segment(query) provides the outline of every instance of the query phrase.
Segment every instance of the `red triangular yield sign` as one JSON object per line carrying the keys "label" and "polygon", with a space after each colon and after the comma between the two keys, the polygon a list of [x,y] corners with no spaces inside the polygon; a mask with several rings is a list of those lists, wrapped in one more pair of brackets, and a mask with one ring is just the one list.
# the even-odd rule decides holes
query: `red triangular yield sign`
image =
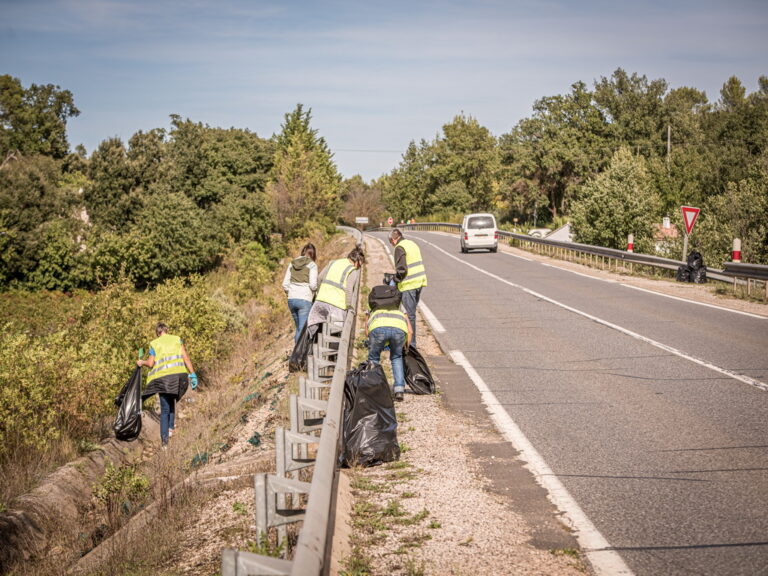
{"label": "red triangular yield sign", "polygon": [[698,208],[686,206],[682,206],[681,208],[687,236],[690,235],[700,211],[700,209]]}

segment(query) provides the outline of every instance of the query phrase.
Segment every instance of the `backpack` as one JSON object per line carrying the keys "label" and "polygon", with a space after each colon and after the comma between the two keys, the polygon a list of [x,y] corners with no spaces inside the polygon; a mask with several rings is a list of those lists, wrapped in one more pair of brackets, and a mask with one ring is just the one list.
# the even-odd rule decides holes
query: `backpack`
{"label": "backpack", "polygon": [[396,308],[400,305],[401,299],[401,294],[396,286],[378,285],[373,287],[368,297],[369,308],[373,311],[382,308]]}

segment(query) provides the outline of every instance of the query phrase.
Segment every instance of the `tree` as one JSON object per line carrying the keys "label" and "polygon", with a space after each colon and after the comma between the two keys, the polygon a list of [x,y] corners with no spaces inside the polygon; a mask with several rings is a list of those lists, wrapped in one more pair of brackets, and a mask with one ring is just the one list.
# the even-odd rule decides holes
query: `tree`
{"label": "tree", "polygon": [[513,131],[502,136],[499,143],[502,167],[502,198],[508,207],[523,204],[530,206],[530,201],[521,202],[515,195],[521,191],[536,204],[542,192],[547,198],[552,219],[565,212],[569,201],[576,188],[607,163],[611,146],[608,140],[608,125],[603,113],[592,104],[592,95],[581,81],[572,85],[570,95],[543,98],[535,102],[533,117],[520,121]]}
{"label": "tree", "polygon": [[618,144],[627,146],[648,158],[664,153],[666,126],[664,120],[664,97],[667,90],[667,82],[662,79],[650,81],[644,76],[634,73],[630,76],[623,69],[619,68],[608,78],[603,77],[595,84],[594,95],[594,103],[608,121],[611,139]]}
{"label": "tree", "polygon": [[423,139],[417,147],[415,141],[410,142],[399,164],[383,182],[383,198],[387,211],[396,221],[405,220],[418,216],[422,216],[428,213],[429,199],[435,188],[435,183],[431,173],[431,167],[434,162],[434,150],[428,142]]}
{"label": "tree", "polygon": [[28,89],[24,89],[19,79],[4,74],[0,78],[0,157],[4,159],[17,151],[24,155],[40,154],[58,159],[64,158],[70,150],[66,136],[66,126],[68,118],[79,116],[79,110],[75,107],[72,93],[51,84],[43,85],[31,84]]}
{"label": "tree", "polygon": [[88,168],[89,183],[85,188],[83,196],[89,219],[93,223],[115,231],[123,230],[136,221],[137,210],[142,207],[143,199],[137,188],[128,159],[128,154],[122,141],[118,138],[111,138],[101,142],[90,158]]}
{"label": "tree", "polygon": [[[0,284],[5,285],[11,282],[25,282],[30,274],[37,266],[42,253],[46,248],[46,238],[51,239],[47,231],[53,222],[64,220],[72,220],[80,200],[76,191],[69,187],[60,185],[60,164],[49,157],[37,155],[13,160],[0,170],[0,245],[3,249],[0,259]],[[59,232],[61,227],[55,226]]]}
{"label": "tree", "polygon": [[739,238],[742,243],[742,256],[744,261],[753,264],[768,264],[768,222],[765,217],[768,212],[768,178],[765,172],[736,183],[729,183],[724,193],[710,198],[702,209],[701,220],[697,225],[696,236],[697,246],[703,254],[705,261],[719,267],[722,262],[730,260],[733,238]]}
{"label": "tree", "polygon": [[311,108],[305,111],[302,104],[298,104],[293,112],[286,114],[281,133],[275,136],[276,149],[269,190],[276,216],[279,230],[289,237],[302,236],[311,222],[330,228],[338,217],[341,209],[341,178],[333,161],[332,155],[324,139],[318,135],[317,130],[311,128]]}
{"label": "tree", "polygon": [[693,88],[683,87],[672,90],[665,96],[663,118],[668,130],[670,148],[664,156],[655,156],[650,159],[648,166],[661,197],[663,212],[673,214],[682,204],[699,205],[704,201],[705,182],[711,178],[711,172],[716,159],[708,142],[704,129],[704,117],[712,111],[704,93]]}
{"label": "tree", "polygon": [[628,234],[634,234],[636,248],[640,251],[648,252],[653,249],[654,223],[660,220],[660,201],[647,170],[645,160],[639,156],[635,156],[626,148],[621,148],[614,155],[607,169],[584,185],[572,205],[571,214],[573,226],[577,241],[598,246],[619,249],[625,248]]}
{"label": "tree", "polygon": [[342,218],[345,223],[353,226],[356,217],[367,217],[371,225],[375,225],[384,220],[384,207],[382,201],[382,192],[380,183],[376,182],[370,185],[365,183],[361,176],[357,175],[344,181],[343,186],[344,191],[343,195],[344,207]]}
{"label": "tree", "polygon": [[[455,212],[464,212],[470,209],[476,211],[488,211],[494,209],[499,165],[496,140],[487,128],[481,126],[475,118],[461,114],[454,117],[452,122],[443,126],[443,137],[436,140],[433,147],[435,157],[432,172],[436,193],[442,189],[441,199],[429,203],[450,209],[449,197],[455,196],[461,205],[454,206]],[[453,186],[454,193],[445,194],[446,186],[460,184],[465,193],[454,196],[459,187]],[[463,201],[469,196],[469,206]]]}

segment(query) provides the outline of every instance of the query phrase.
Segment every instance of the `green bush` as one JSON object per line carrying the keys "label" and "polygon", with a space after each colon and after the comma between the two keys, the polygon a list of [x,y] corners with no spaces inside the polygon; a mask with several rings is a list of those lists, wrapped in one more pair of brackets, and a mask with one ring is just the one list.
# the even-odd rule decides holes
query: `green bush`
{"label": "green bush", "polygon": [[183,338],[196,369],[204,369],[205,365],[226,352],[228,332],[235,328],[231,322],[232,310],[225,307],[223,301],[208,294],[205,280],[200,277],[171,280],[152,290],[137,293],[128,279],[107,286],[102,291],[85,297],[80,316],[50,332],[34,337],[26,334],[19,323],[6,325],[0,335],[0,347],[5,351],[0,357],[0,457],[20,445],[42,448],[63,431],[77,438],[86,437],[101,418],[115,414],[113,399],[132,372],[137,350],[154,338],[154,325],[160,320],[169,325],[173,333]]}
{"label": "green bush", "polygon": [[144,475],[137,473],[135,466],[125,466],[115,467],[110,461],[106,466],[104,474],[94,486],[93,493],[96,500],[103,505],[106,509],[109,526],[113,530],[120,527],[122,520],[130,516],[133,508],[143,505],[149,496],[149,479]]}

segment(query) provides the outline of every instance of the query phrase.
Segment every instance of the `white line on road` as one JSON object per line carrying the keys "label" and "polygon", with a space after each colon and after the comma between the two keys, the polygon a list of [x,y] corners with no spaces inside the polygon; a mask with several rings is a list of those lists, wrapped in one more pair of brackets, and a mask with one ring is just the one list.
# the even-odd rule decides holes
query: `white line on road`
{"label": "white line on road", "polygon": [[526,467],[533,473],[537,480],[549,493],[550,498],[557,508],[566,514],[576,532],[577,540],[598,575],[629,575],[633,574],[618,553],[610,549],[610,545],[597,529],[527,438],[506,411],[460,350],[452,350],[450,356],[456,365],[463,367],[481,395],[482,400],[495,425],[502,435],[520,452],[522,459],[526,461]]}
{"label": "white line on road", "polygon": [[692,304],[711,308],[727,312],[743,315],[754,318],[764,320],[768,319],[768,317],[743,311],[733,309],[680,297],[636,286],[620,282],[616,280],[598,277],[550,264],[546,263],[540,263],[544,266],[557,269],[566,272],[591,279],[608,283],[615,284],[631,289],[644,292],[650,294]]}
{"label": "white line on road", "polygon": [[620,284],[627,288],[640,291],[659,296],[681,301],[688,303],[712,308],[724,311],[764,320],[768,319],[766,316],[755,314],[707,303],[699,302],[651,290],[627,284]]}
{"label": "white line on road", "polygon": [[595,322],[615,330],[694,363],[764,391],[768,391],[768,384],[718,366],[690,355],[682,351],[600,318],[570,306],[520,285],[507,280],[454,256],[431,242],[421,240],[447,256],[481,273],[508,285],[519,289],[535,297],[582,316]]}

